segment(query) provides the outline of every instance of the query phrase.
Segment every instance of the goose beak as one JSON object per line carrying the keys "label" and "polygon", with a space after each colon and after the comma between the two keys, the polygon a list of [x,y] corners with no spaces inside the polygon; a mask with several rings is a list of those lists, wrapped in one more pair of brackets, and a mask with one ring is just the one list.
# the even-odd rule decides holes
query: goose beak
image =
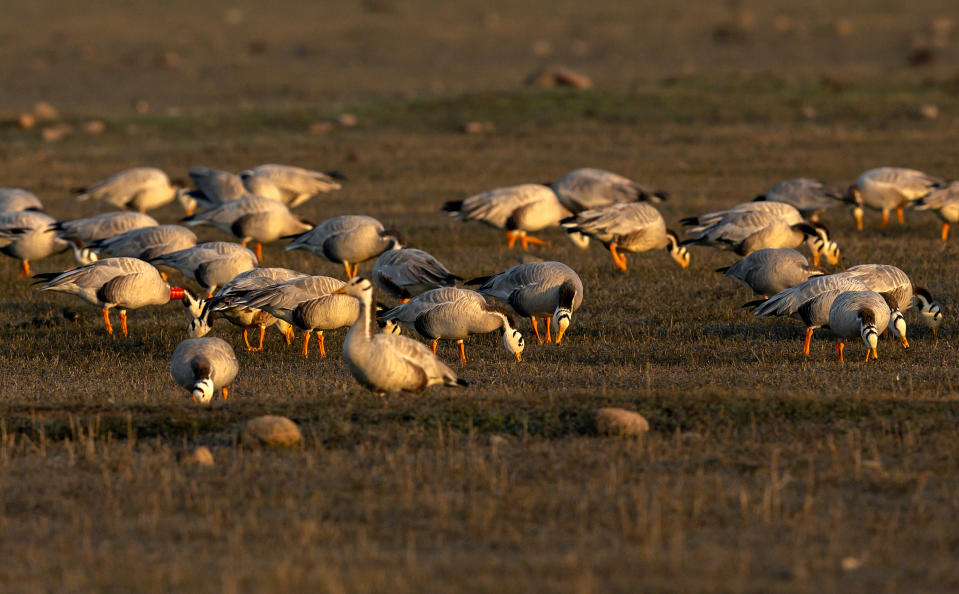
{"label": "goose beak", "polygon": [[515,357],[518,362],[522,362],[522,354],[520,353],[515,353]]}
{"label": "goose beak", "polygon": [[557,345],[561,344],[562,338],[566,330],[561,327],[557,330],[556,340],[555,338],[555,344]]}
{"label": "goose beak", "polygon": [[345,286],[341,288],[336,290],[331,293],[332,294],[336,295],[337,294],[346,294]]}
{"label": "goose beak", "polygon": [[935,338],[938,339],[938,327],[931,327],[931,330]]}
{"label": "goose beak", "polygon": [[909,349],[909,344],[907,339],[904,335],[900,338],[900,342],[901,346],[905,349]]}

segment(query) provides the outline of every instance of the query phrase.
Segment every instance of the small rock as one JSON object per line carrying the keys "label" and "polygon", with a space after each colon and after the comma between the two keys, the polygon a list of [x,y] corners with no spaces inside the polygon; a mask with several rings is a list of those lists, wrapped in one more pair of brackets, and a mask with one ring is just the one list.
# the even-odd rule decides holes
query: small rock
{"label": "small rock", "polygon": [[590,47],[587,41],[580,39],[574,39],[570,45],[570,50],[573,55],[579,57],[587,55],[589,53]]}
{"label": "small rock", "polygon": [[510,443],[508,439],[502,436],[498,435],[493,435],[489,437],[489,445],[494,448],[497,448],[506,446]]}
{"label": "small rock", "polygon": [[232,25],[238,25],[244,22],[246,15],[244,10],[240,8],[230,8],[225,12],[224,19],[227,24]]}
{"label": "small rock", "polygon": [[936,58],[934,51],[928,47],[916,47],[909,52],[907,56],[907,61],[909,65],[918,67],[930,65],[935,62]]}
{"label": "small rock", "polygon": [[807,119],[812,119],[816,118],[818,114],[817,110],[813,107],[808,105],[804,105],[801,110],[803,116]]}
{"label": "small rock", "polygon": [[322,121],[311,123],[308,129],[309,133],[315,135],[327,134],[335,129],[335,125],[331,122],[327,121]]}
{"label": "small rock", "polygon": [[857,570],[862,566],[862,560],[851,556],[849,556],[842,559],[841,564],[842,570],[849,572]]}
{"label": "small rock", "polygon": [[182,116],[184,112],[183,108],[176,106],[169,106],[164,111],[165,115],[172,117],[178,117]]}
{"label": "small rock", "polygon": [[354,114],[348,113],[341,113],[337,118],[337,122],[340,126],[345,127],[355,127],[358,123],[358,118]]}
{"label": "small rock", "polygon": [[490,133],[495,131],[495,127],[492,122],[486,121],[473,121],[463,124],[463,131],[468,134],[477,134]]}
{"label": "small rock", "polygon": [[756,28],[757,20],[756,15],[753,11],[746,9],[742,9],[737,12],[736,19],[736,24],[739,29],[743,31],[751,31]]}
{"label": "small rock", "polygon": [[936,105],[932,104],[921,104],[918,109],[919,116],[925,119],[934,119],[938,118],[939,114],[939,109]]}
{"label": "small rock", "polygon": [[176,453],[176,459],[178,463],[185,465],[194,465],[212,467],[214,464],[214,459],[212,453],[208,447],[204,446],[200,446],[195,448],[181,450]]}
{"label": "small rock", "polygon": [[42,130],[41,135],[44,141],[49,142],[57,142],[73,132],[73,127],[67,124],[58,124],[46,128]]}
{"label": "small rock", "polygon": [[31,113],[25,113],[20,114],[17,119],[17,123],[21,128],[25,129],[29,129],[33,128],[36,122],[35,116]]}
{"label": "small rock", "polygon": [[33,109],[33,114],[37,120],[54,120],[58,119],[59,115],[58,111],[48,102],[41,101],[41,102],[36,103]]}
{"label": "small rock", "polygon": [[85,123],[83,127],[84,131],[89,134],[99,134],[105,131],[106,127],[104,122],[100,120],[92,120]]}
{"label": "small rock", "polygon": [[298,445],[302,440],[302,435],[297,425],[291,420],[285,417],[268,415],[255,418],[247,422],[241,430],[239,436],[240,443],[247,446],[259,446],[281,448]]}
{"label": "small rock", "polygon": [[583,89],[591,88],[593,84],[589,77],[564,67],[558,67],[556,68],[548,68],[536,70],[526,77],[525,82],[527,86],[549,87],[564,86]]}
{"label": "small rock", "polygon": [[134,106],[135,110],[138,114],[145,114],[150,111],[150,107],[149,103],[145,99],[141,99],[136,102]]}
{"label": "small rock", "polygon": [[782,33],[786,33],[792,30],[794,26],[793,20],[789,16],[780,14],[775,16],[773,19],[773,27],[775,31]]}
{"label": "small rock", "polygon": [[161,64],[166,68],[172,69],[179,68],[182,61],[180,56],[176,51],[167,50],[162,53],[161,60]]}
{"label": "small rock", "polygon": [[535,56],[540,57],[548,57],[553,54],[553,49],[552,45],[549,41],[543,40],[537,40],[531,45],[532,52]]}
{"label": "small rock", "polygon": [[618,408],[600,408],[595,415],[596,428],[599,433],[605,435],[639,436],[645,435],[649,430],[648,421],[638,413]]}
{"label": "small rock", "polygon": [[838,19],[833,24],[833,31],[837,37],[850,37],[854,32],[854,26],[851,20],[847,19]]}

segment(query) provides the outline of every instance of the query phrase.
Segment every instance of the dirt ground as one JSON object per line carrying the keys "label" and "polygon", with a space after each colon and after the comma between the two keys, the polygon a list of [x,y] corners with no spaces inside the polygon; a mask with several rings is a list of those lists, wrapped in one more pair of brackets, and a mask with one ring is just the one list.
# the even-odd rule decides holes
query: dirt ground
{"label": "dirt ground", "polygon": [[[629,273],[618,273],[599,245],[581,252],[556,229],[542,234],[553,243],[530,253],[570,264],[583,278],[586,296],[561,347],[529,344],[521,365],[509,358],[494,334],[469,340],[469,365],[455,362],[455,345],[441,344],[440,353],[472,386],[378,399],[357,386],[340,359],[343,331],[328,332],[329,359],[304,358],[271,330],[264,353],[247,353],[238,332],[221,321],[213,330],[235,346],[242,370],[228,402],[198,409],[168,376],[169,353],[186,335],[187,316],[177,304],[131,312],[129,338],[105,335],[99,313],[64,295],[41,294],[17,276],[14,260],[0,261],[0,379],[0,588],[5,592],[77,591],[582,592],[621,591],[954,591],[959,588],[957,424],[956,241],[942,242],[933,214],[908,212],[906,226],[880,230],[875,212],[858,233],[846,207],[823,216],[843,250],[843,266],[867,262],[895,263],[936,296],[947,318],[937,340],[908,313],[910,350],[882,341],[877,362],[861,363],[862,344],[850,343],[846,366],[835,361],[828,332],[814,339],[811,357],[801,356],[802,328],[789,320],[758,320],[739,307],[754,296],[714,270],[735,260],[729,253],[694,247],[690,270],[680,270],[664,252],[629,256]],[[884,3],[684,3],[681,8],[612,2],[438,3],[392,0],[314,4],[66,3],[45,0],[14,6],[0,33],[0,185],[32,189],[58,219],[88,216],[105,207],[74,202],[67,191],[132,165],[153,165],[181,178],[194,164],[236,170],[274,161],[345,173],[344,189],[306,203],[297,213],[314,221],[349,212],[375,216],[467,278],[502,270],[520,261],[499,230],[454,222],[440,212],[441,203],[507,184],[548,181],[583,165],[609,168],[671,192],[660,209],[671,227],[683,217],[751,199],[781,179],[803,175],[845,185],[874,165],[910,166],[952,179],[959,117],[956,32],[939,33],[952,8],[948,2]],[[304,446],[293,451],[250,451],[234,445],[238,427],[259,413],[288,415],[304,429]],[[601,405],[639,410],[653,429],[643,440],[598,437],[591,415]],[[563,64],[593,77],[590,90],[524,88],[524,76],[545,64]],[[265,247],[266,264],[341,277],[341,267],[276,243]],[[53,104],[60,117],[25,130],[12,120],[42,100]],[[217,462],[211,469],[177,465],[176,450],[209,445]],[[38,272],[66,269],[72,262],[65,254],[34,263]],[[356,115],[356,127],[310,128],[345,113]],[[160,222],[176,222],[184,213],[174,204],[154,212]],[[58,142],[44,141],[43,130],[63,123],[71,128]],[[491,124],[486,133],[464,134],[470,120]],[[92,119],[104,123],[99,134],[85,131]],[[206,228],[200,239],[228,239]]]}

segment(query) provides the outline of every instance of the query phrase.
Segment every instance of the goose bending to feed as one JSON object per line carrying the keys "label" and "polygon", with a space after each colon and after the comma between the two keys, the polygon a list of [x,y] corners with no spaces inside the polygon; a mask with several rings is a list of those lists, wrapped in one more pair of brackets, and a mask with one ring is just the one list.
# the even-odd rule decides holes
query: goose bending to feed
{"label": "goose bending to feed", "polygon": [[355,277],[334,293],[348,295],[358,303],[358,313],[344,341],[343,357],[352,375],[359,383],[379,395],[402,391],[418,393],[433,385],[466,386],[467,382],[458,378],[456,373],[436,357],[426,345],[408,337],[393,334],[377,333],[372,281],[361,277]]}
{"label": "goose bending to feed", "polygon": [[257,259],[262,261],[262,244],[271,242],[283,237],[305,232],[314,226],[292,214],[285,204],[259,196],[249,196],[225,203],[217,207],[183,219],[188,226],[211,225],[225,233],[231,234],[241,240],[241,245],[245,247],[248,242],[255,241]]}
{"label": "goose bending to feed", "polygon": [[286,165],[266,164],[244,171],[239,174],[243,184],[251,194],[276,200],[292,208],[296,207],[319,194],[337,190],[342,187],[334,178],[343,178],[335,172],[327,173]]}
{"label": "goose bending to feed", "polygon": [[741,203],[729,208],[691,217],[687,217],[680,220],[681,225],[692,227],[686,231],[690,233],[698,233],[727,217],[748,213],[760,213],[774,215],[779,217],[789,224],[794,224],[804,222],[804,218],[797,208],[789,204],[773,201],[759,201],[755,200],[751,202]]}
{"label": "goose bending to feed", "polygon": [[357,300],[335,293],[344,286],[344,282],[330,277],[322,276],[308,276],[290,280],[262,288],[246,291],[238,291],[232,300],[234,304],[264,311],[287,323],[304,331],[303,354],[308,359],[308,350],[311,333],[316,332],[321,358],[326,358],[324,331],[348,326],[354,322],[359,312]]}
{"label": "goose bending to feed", "polygon": [[934,211],[939,218],[943,221],[941,229],[941,241],[947,241],[950,226],[959,223],[959,180],[949,182],[943,187],[935,190],[913,203],[913,209],[918,210],[927,210]]}
{"label": "goose bending to feed", "polygon": [[885,331],[890,321],[890,309],[885,299],[875,291],[846,291],[835,298],[829,311],[829,327],[836,336],[836,348],[840,363],[844,363],[845,338],[861,337],[867,347],[866,360],[878,358],[877,347],[879,335]]}
{"label": "goose bending to feed", "polygon": [[224,203],[242,198],[249,194],[240,177],[230,172],[200,166],[202,167],[191,167],[188,173],[196,188],[180,195],[180,202],[186,212],[187,216],[193,215],[198,206],[204,210],[214,208]]}
{"label": "goose bending to feed", "polygon": [[[583,295],[583,284],[576,272],[568,266],[559,262],[531,262],[518,265],[496,275],[468,280],[467,285],[481,285],[477,292],[495,298],[505,303],[521,317],[529,317],[535,334],[540,343],[551,342],[550,326],[556,326],[556,344],[560,344],[571,322],[572,313],[581,306]],[[540,337],[536,317],[545,318],[545,337]]]}
{"label": "goose bending to feed", "polygon": [[838,188],[821,180],[810,178],[794,178],[782,181],[774,185],[764,194],[757,197],[754,201],[759,202],[763,201],[784,203],[793,206],[805,217],[814,222],[818,222],[818,218],[822,211],[842,204],[846,195]]}
{"label": "goose bending to feed", "polygon": [[805,256],[795,250],[786,248],[766,248],[751,253],[730,266],[716,269],[727,277],[740,281],[750,288],[758,295],[771,296],[796,285],[812,277],[825,274],[825,270],[809,264]]}
{"label": "goose bending to feed", "polygon": [[431,341],[432,353],[436,353],[437,343],[439,339],[457,340],[461,362],[466,363],[464,340],[474,334],[483,334],[500,330],[504,347],[520,362],[525,344],[522,335],[515,327],[511,314],[503,307],[488,304],[481,294],[471,290],[451,287],[444,287],[427,291],[414,297],[409,301],[385,312],[379,317],[390,322],[398,323]]}
{"label": "goose bending to feed", "polygon": [[155,266],[166,266],[177,270],[185,276],[201,285],[209,298],[216,288],[232,280],[239,274],[257,267],[258,261],[254,253],[241,245],[229,242],[207,242],[184,249],[157,256],[149,261]]}
{"label": "goose bending to feed", "polygon": [[386,250],[401,248],[402,238],[396,231],[388,230],[375,218],[361,215],[343,215],[326,220],[310,230],[296,236],[286,249],[287,251],[304,250],[335,263],[340,263],[344,266],[347,278],[355,277],[359,264],[376,257]]}
{"label": "goose bending to feed", "polygon": [[864,264],[851,267],[840,274],[855,278],[868,285],[869,289],[879,293],[892,295],[894,302],[890,307],[896,310],[905,311],[916,305],[921,319],[937,337],[938,328],[943,319],[940,305],[933,300],[929,291],[921,287],[915,287],[906,273],[895,266],[880,264]]}
{"label": "goose bending to feed", "polygon": [[239,365],[232,347],[223,339],[212,337],[190,338],[183,341],[175,348],[171,359],[170,372],[175,382],[190,392],[193,401],[205,404],[211,401],[216,391],[220,391],[223,401],[228,399],[228,387],[234,382],[239,370]]}
{"label": "goose bending to feed", "polygon": [[[190,337],[202,337],[209,333],[214,322],[221,317],[241,328],[244,342],[249,351],[263,351],[263,342],[266,328],[275,325],[285,337],[288,345],[292,342],[293,330],[290,324],[265,311],[238,304],[237,301],[244,292],[264,288],[293,279],[304,278],[308,276],[296,271],[282,268],[255,268],[238,275],[231,281],[223,285],[213,297],[191,305],[191,310],[196,311],[188,329]],[[253,328],[259,328],[259,346],[254,348],[249,344],[248,331]]]}
{"label": "goose bending to feed", "polygon": [[133,257],[148,261],[163,255],[195,246],[197,242],[197,236],[187,228],[177,225],[159,225],[134,229],[109,238],[95,240],[89,243],[88,249],[94,253],[93,258],[97,258],[102,254],[112,257]]}
{"label": "goose bending to feed", "polygon": [[76,188],[72,190],[80,202],[91,199],[102,201],[117,207],[144,213],[149,210],[163,206],[175,200],[182,191],[183,182],[177,180],[171,181],[163,170],[147,167],[139,167],[121,171],[91,185],[86,187]]}
{"label": "goose bending to feed", "polygon": [[665,248],[674,260],[685,270],[689,265],[690,255],[687,248],[681,245],[675,232],[667,229],[663,218],[657,209],[645,202],[614,203],[597,209],[584,211],[563,220],[562,225],[568,232],[581,234],[598,240],[606,246],[613,258],[615,267],[625,272],[627,268],[625,255],[618,252],[629,252],[634,253],[657,249]]}
{"label": "goose bending to feed", "polygon": [[170,301],[184,298],[184,290],[179,287],[170,287],[162,278],[156,268],[144,261],[133,258],[107,258],[61,273],[46,273],[33,276],[40,281],[48,281],[38,290],[62,292],[75,295],[87,302],[101,308],[107,332],[113,334],[108,311],[113,308],[119,309],[123,335],[128,335],[126,311],[152,305],[164,305]]}
{"label": "goose bending to feed", "polygon": [[853,185],[848,189],[847,200],[854,204],[853,214],[857,225],[857,229],[862,230],[863,211],[864,207],[882,211],[882,227],[885,228],[888,223],[890,212],[896,210],[899,225],[903,224],[903,208],[909,205],[944,185],[944,180],[917,170],[897,167],[882,167],[869,170],[861,174]]}
{"label": "goose bending to feed", "polygon": [[95,261],[96,257],[94,251],[88,248],[88,244],[97,240],[114,237],[129,230],[157,226],[158,222],[154,218],[142,213],[121,211],[105,213],[84,218],[56,222],[51,223],[51,228],[57,232],[60,237],[70,243],[76,262],[82,265]]}
{"label": "goose bending to feed", "polygon": [[461,278],[451,273],[444,265],[428,252],[413,248],[398,248],[384,251],[377,259],[372,270],[372,279],[377,288],[397,299],[408,300],[427,291],[443,287],[452,287]]}
{"label": "goose bending to feed", "polygon": [[572,215],[571,211],[561,205],[554,191],[548,186],[537,184],[525,184],[496,189],[461,200],[444,203],[443,210],[460,221],[478,221],[492,227],[506,230],[508,247],[512,248],[518,239],[524,251],[530,245],[548,245],[550,243],[528,234],[550,227],[558,226],[561,220]]}
{"label": "goose bending to feed", "polygon": [[30,277],[30,261],[41,259],[68,249],[68,243],[60,238],[50,226],[57,221],[53,218],[41,212],[30,210],[24,210],[0,214],[0,253],[21,261],[17,277]]}
{"label": "goose bending to feed", "polygon": [[40,200],[32,193],[26,190],[18,188],[1,187],[0,190],[0,214],[22,211],[43,211],[44,208]]}
{"label": "goose bending to feed", "polygon": [[596,209],[614,204],[640,201],[659,202],[666,200],[668,195],[660,190],[654,190],[622,175],[596,168],[580,168],[568,173],[549,184],[555,192],[561,204],[575,214],[585,211]]}

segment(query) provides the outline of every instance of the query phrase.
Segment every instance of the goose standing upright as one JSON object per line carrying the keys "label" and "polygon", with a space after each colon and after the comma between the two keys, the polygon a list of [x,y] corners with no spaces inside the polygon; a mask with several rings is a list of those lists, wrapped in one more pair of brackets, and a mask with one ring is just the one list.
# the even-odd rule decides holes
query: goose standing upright
{"label": "goose standing upright", "polygon": [[397,299],[408,300],[429,290],[444,287],[452,287],[461,278],[453,274],[438,260],[426,251],[413,248],[398,248],[384,251],[377,259],[372,269],[372,279],[377,288]]}
{"label": "goose standing upright", "polygon": [[359,304],[359,312],[347,335],[344,345],[343,356],[352,375],[360,384],[379,395],[401,391],[419,393],[432,385],[467,386],[467,382],[458,378],[456,373],[436,357],[425,344],[404,336],[389,334],[377,333],[372,283],[367,278],[355,277],[334,293],[352,296]]}
{"label": "goose standing upright", "polygon": [[24,189],[18,188],[0,187],[0,214],[29,210],[34,211],[43,211],[44,208],[40,200],[32,193]]}
{"label": "goose standing upright", "polygon": [[858,229],[862,231],[863,208],[868,207],[882,212],[882,227],[886,228],[891,210],[896,210],[899,225],[903,224],[903,208],[909,205],[944,185],[944,180],[913,169],[894,167],[880,167],[863,172],[848,190],[847,201],[854,203],[853,213]]}
{"label": "goose standing upright", "polygon": [[148,210],[154,209],[174,201],[182,191],[182,183],[177,180],[171,181],[162,170],[148,167],[139,167],[121,171],[89,186],[74,189],[78,202],[92,199],[105,202],[114,206],[144,213]]}
{"label": "goose standing upright", "polygon": [[239,370],[239,365],[232,347],[222,339],[211,337],[191,338],[181,341],[175,349],[171,358],[170,372],[175,382],[190,392],[193,401],[206,404],[211,401],[216,391],[220,390],[223,401],[228,399],[228,387],[234,382]]}
{"label": "goose standing upright", "polygon": [[380,222],[372,217],[360,215],[343,215],[326,220],[315,227],[295,237],[291,243],[286,247],[286,251],[304,250],[335,263],[340,263],[344,266],[348,280],[356,275],[359,264],[380,255],[384,251],[401,247],[402,239],[396,231],[386,230]]}
{"label": "goose standing upright", "polygon": [[879,335],[886,330],[890,320],[890,309],[885,298],[873,291],[849,291],[841,294],[834,300],[829,312],[829,327],[836,336],[836,348],[840,363],[844,363],[845,338],[861,337],[867,347],[866,360],[878,359],[877,346]]}
{"label": "goose standing upright", "polygon": [[128,335],[126,310],[153,305],[164,305],[172,299],[182,299],[185,291],[179,287],[170,287],[162,278],[157,270],[150,264],[136,258],[107,258],[61,273],[46,273],[33,276],[40,281],[48,281],[38,290],[62,292],[75,295],[87,302],[102,309],[106,330],[110,334],[114,333],[109,318],[109,309],[119,308],[123,335]]}
{"label": "goose standing upright", "polygon": [[24,210],[0,214],[0,253],[21,260],[17,277],[30,277],[30,260],[38,260],[68,249],[68,243],[58,237],[56,232],[50,227],[56,220],[41,212],[30,210]]}
{"label": "goose standing upright", "polygon": [[[506,303],[521,317],[529,317],[535,334],[540,343],[551,342],[550,324],[556,327],[556,345],[560,344],[563,336],[570,324],[573,311],[580,307],[583,297],[583,284],[576,272],[568,266],[559,262],[531,262],[518,265],[496,275],[476,278],[466,282],[467,286],[480,284],[478,292],[495,298]],[[539,335],[536,317],[544,318],[546,326],[545,338]]]}
{"label": "goose standing upright", "polygon": [[460,221],[478,221],[495,228],[505,229],[507,233],[508,247],[512,248],[518,239],[523,249],[528,249],[528,245],[548,245],[549,243],[528,234],[550,227],[558,226],[561,219],[571,216],[572,212],[561,205],[555,192],[548,186],[537,184],[525,184],[516,186],[496,189],[469,197],[464,200],[446,202],[442,209]]}
{"label": "goose standing upright", "polygon": [[341,185],[334,180],[334,173],[325,173],[287,165],[264,164],[242,172],[239,175],[244,185],[251,194],[276,200],[292,208],[296,207],[317,195],[340,189]]}
{"label": "goose standing upright", "polygon": [[439,339],[457,340],[461,362],[466,363],[464,340],[473,334],[483,334],[500,330],[505,348],[519,361],[525,345],[522,335],[516,328],[512,317],[505,308],[488,304],[481,294],[471,290],[447,287],[427,291],[416,296],[407,302],[382,313],[380,317],[385,320],[399,323],[431,341],[432,353],[436,353],[437,343]]}

